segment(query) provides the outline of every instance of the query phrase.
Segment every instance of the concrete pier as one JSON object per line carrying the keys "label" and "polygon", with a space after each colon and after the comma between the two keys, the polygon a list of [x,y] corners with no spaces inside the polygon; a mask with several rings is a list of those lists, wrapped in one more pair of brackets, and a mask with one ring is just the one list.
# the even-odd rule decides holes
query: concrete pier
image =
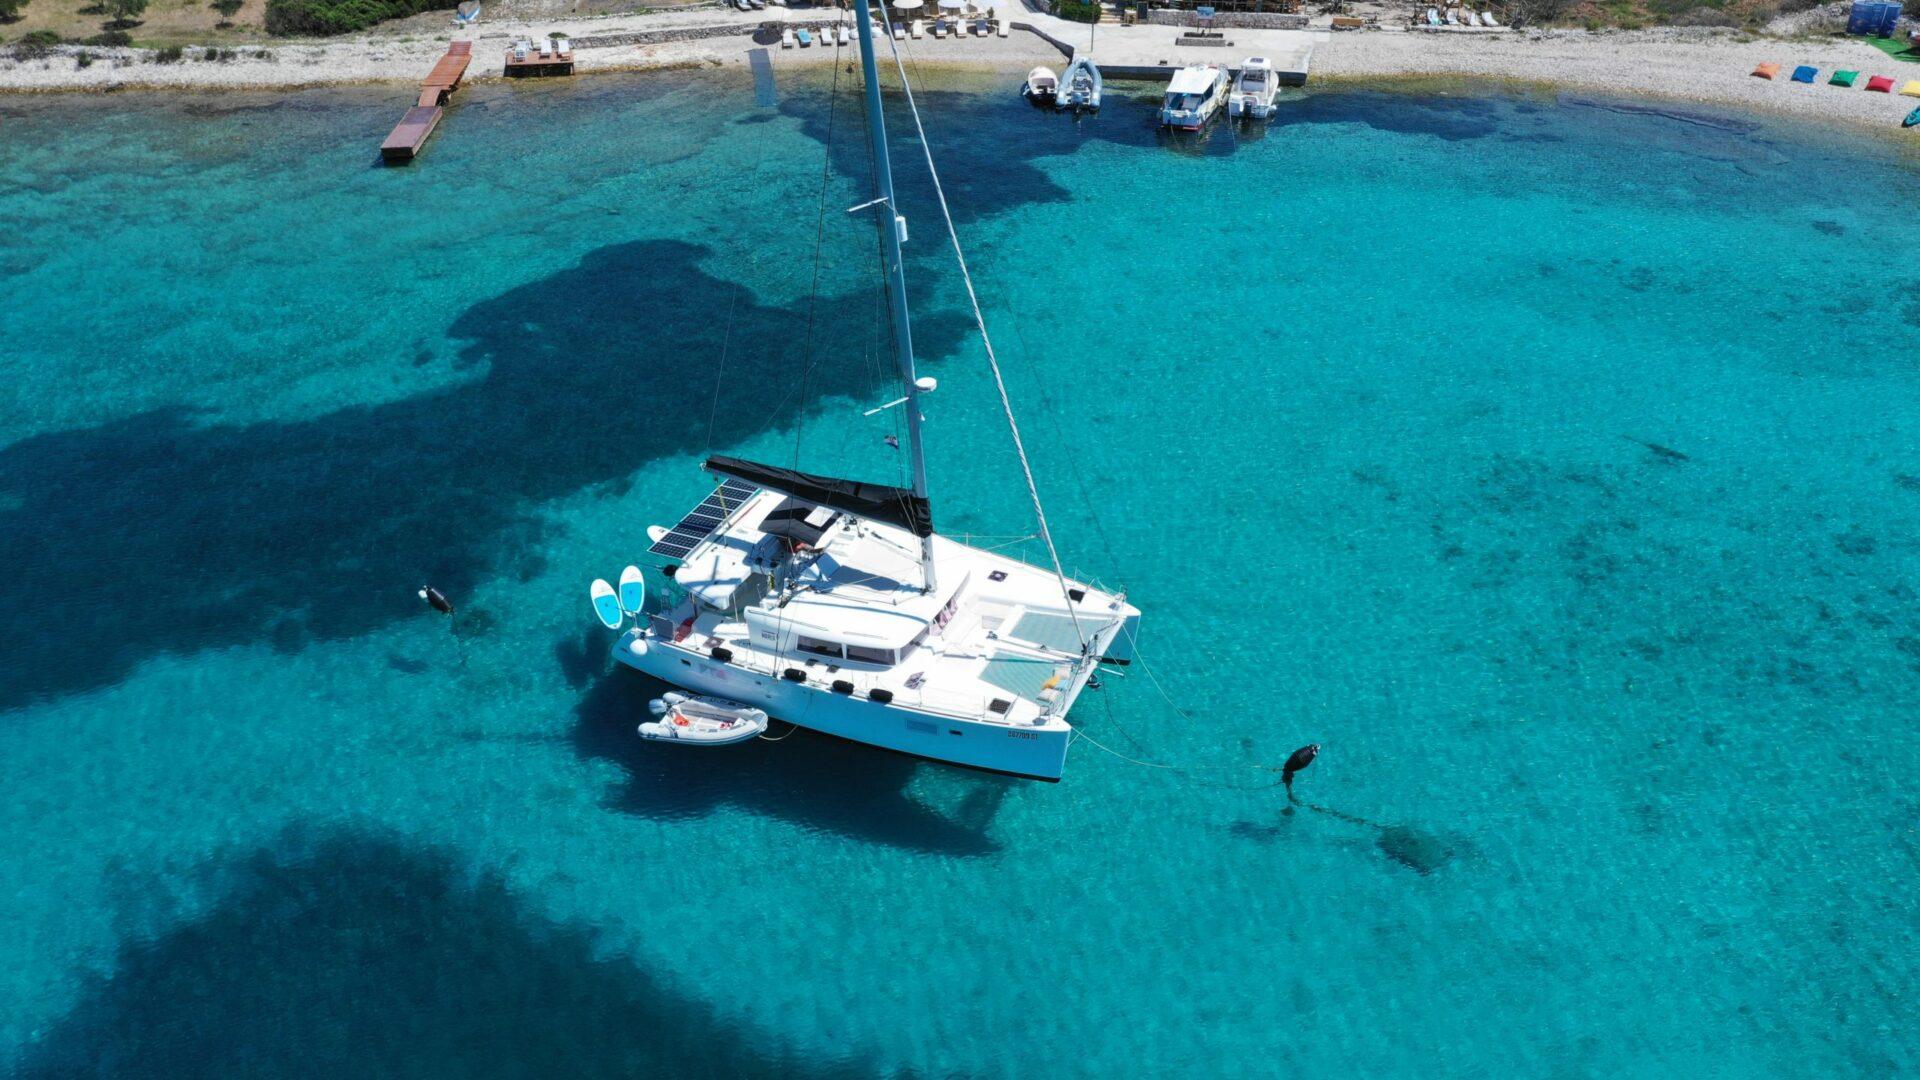
{"label": "concrete pier", "polygon": [[1251,55],[1269,58],[1282,85],[1298,86],[1306,83],[1315,44],[1328,38],[1325,31],[1230,28],[1211,31],[1208,39],[1222,44],[1181,44],[1181,39],[1195,33],[1191,28],[1153,25],[1118,26],[1104,23],[1096,27],[1033,13],[1011,23],[1012,28],[1040,36],[1069,58],[1087,49],[1091,30],[1092,57],[1104,78],[1167,81],[1177,69],[1191,63],[1218,63],[1237,75],[1238,65]]}

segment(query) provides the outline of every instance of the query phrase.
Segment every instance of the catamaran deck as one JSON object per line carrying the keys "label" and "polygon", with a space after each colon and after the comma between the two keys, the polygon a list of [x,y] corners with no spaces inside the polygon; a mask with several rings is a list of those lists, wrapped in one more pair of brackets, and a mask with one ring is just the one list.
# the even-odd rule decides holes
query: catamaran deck
{"label": "catamaran deck", "polygon": [[[780,539],[766,531],[770,517],[791,501],[777,492],[755,491],[710,534],[689,547],[675,577],[691,598],[676,610],[653,616],[653,638],[703,656],[725,655],[729,663],[769,676],[830,686],[836,691],[945,715],[1016,725],[1065,725],[1062,715],[1090,669],[1087,650],[1110,645],[1133,610],[1118,596],[1076,586],[1079,597],[1070,606],[1051,571],[935,536],[936,591],[921,590],[919,539],[903,529],[828,511],[814,519],[829,524],[788,575],[781,595],[770,578],[780,560]],[[814,637],[843,642],[845,653],[820,656],[805,644]],[[781,649],[769,625],[794,633],[800,646]]]}

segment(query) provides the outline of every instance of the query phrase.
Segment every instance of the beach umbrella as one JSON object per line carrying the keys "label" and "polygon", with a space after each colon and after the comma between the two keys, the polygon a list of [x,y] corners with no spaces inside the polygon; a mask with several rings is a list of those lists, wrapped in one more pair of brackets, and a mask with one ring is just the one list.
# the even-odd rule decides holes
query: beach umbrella
{"label": "beach umbrella", "polygon": [[964,6],[964,0],[939,0],[939,7],[944,11],[960,11]]}
{"label": "beach umbrella", "polygon": [[923,0],[894,0],[893,6],[896,10],[903,11],[912,11],[920,9],[923,5]]}

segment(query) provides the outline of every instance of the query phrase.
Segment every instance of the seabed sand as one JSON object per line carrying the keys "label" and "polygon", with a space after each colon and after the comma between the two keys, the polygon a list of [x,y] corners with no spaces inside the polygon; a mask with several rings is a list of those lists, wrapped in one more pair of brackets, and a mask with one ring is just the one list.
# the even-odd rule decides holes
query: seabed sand
{"label": "seabed sand", "polygon": [[[1406,77],[1447,76],[1709,103],[1891,130],[1920,100],[1862,90],[1869,75],[1888,74],[1901,83],[1920,76],[1920,65],[1901,63],[1859,40],[1840,38],[1786,40],[1737,37],[1726,32],[1665,30],[1603,33],[1553,31],[1504,34],[1429,34],[1396,30],[1333,34],[1313,51],[1311,84],[1365,85],[1370,79],[1401,81]],[[147,88],[262,89],[379,82],[418,84],[454,34],[443,27],[415,39],[398,33],[316,42],[241,47],[237,59],[157,64],[138,50],[88,49],[95,61],[80,68],[70,50],[37,60],[0,61],[0,91],[55,91]],[[785,14],[793,27],[832,26],[836,12],[757,12],[750,15],[706,10],[526,23],[492,22],[478,28],[469,80],[501,79],[501,58],[510,40],[559,32],[577,39],[734,21],[747,25]],[[663,44],[576,48],[578,76],[607,71],[744,64],[753,42],[743,34]],[[1034,64],[1063,64],[1058,50],[1031,32],[1016,29],[1007,37],[908,41],[912,60],[1003,72],[1016,79]],[[851,61],[850,50],[827,47],[784,49],[772,42],[776,66]],[[1852,90],[1829,86],[1825,79],[1838,67],[1863,72]],[[1818,67],[1821,80],[1813,85],[1791,83],[1786,76],[1800,63]],[[1749,74],[1761,62],[1780,63],[1782,73],[1772,82]],[[1108,27],[1102,34],[1128,34],[1128,29]]]}

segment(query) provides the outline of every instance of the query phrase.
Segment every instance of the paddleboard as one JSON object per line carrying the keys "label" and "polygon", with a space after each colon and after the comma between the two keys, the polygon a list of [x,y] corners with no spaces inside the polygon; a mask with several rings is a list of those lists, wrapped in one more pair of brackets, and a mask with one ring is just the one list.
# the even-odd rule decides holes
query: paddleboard
{"label": "paddleboard", "polygon": [[614,589],[605,579],[597,579],[592,582],[590,589],[591,600],[597,617],[608,629],[619,629],[625,619]]}
{"label": "paddleboard", "polygon": [[623,611],[637,615],[642,611],[645,605],[646,587],[641,571],[637,566],[629,565],[624,569],[620,578],[618,594],[620,607]]}

